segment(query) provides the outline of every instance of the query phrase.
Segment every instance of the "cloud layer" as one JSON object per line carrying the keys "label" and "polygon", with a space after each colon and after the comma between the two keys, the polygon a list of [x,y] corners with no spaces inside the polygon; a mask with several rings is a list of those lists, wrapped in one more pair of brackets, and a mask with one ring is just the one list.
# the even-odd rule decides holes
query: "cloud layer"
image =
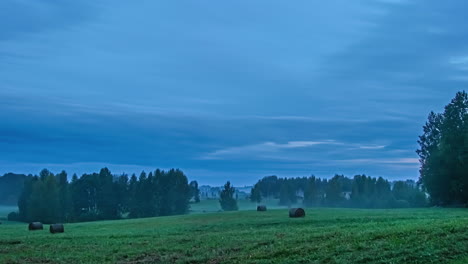
{"label": "cloud layer", "polygon": [[440,111],[457,90],[465,89],[468,79],[468,49],[464,44],[468,39],[466,12],[468,5],[465,0],[443,1],[429,0],[298,1],[294,5],[281,1],[185,1],[181,3],[145,1],[57,1],[53,0],[27,1],[5,0],[0,3],[0,113],[0,173],[9,171],[35,173],[44,167],[82,173],[108,166],[116,172],[138,172],[143,169],[180,167],[202,183],[219,184],[230,178],[235,184],[248,184],[265,175],[296,176],[314,175],[325,177],[338,173],[350,175],[361,173],[395,179],[418,177],[416,141],[429,110]]}

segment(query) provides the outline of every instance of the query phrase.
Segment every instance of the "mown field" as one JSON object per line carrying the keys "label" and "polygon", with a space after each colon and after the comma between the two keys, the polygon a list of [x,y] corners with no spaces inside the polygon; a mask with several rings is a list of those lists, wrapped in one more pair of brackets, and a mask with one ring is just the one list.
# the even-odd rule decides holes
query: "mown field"
{"label": "mown field", "polygon": [[468,209],[425,209],[371,210],[333,209],[308,209],[306,218],[290,219],[286,209],[278,209],[265,212],[247,211],[215,213],[203,213],[180,216],[127,220],[66,224],[66,233],[51,235],[47,230],[28,232],[26,224],[4,222],[0,227],[0,263],[263,263],[468,263]]}
{"label": "mown field", "polygon": [[[193,214],[202,213],[217,212],[221,211],[221,207],[218,200],[203,200],[199,203],[195,203],[190,205],[190,211],[189,213]],[[238,206],[239,210],[256,210],[257,204],[253,203],[248,200],[238,200]],[[285,206],[278,206],[279,199],[268,199],[261,202],[265,205],[271,209],[281,209],[288,208]],[[300,207],[302,204],[294,205],[295,206]]]}

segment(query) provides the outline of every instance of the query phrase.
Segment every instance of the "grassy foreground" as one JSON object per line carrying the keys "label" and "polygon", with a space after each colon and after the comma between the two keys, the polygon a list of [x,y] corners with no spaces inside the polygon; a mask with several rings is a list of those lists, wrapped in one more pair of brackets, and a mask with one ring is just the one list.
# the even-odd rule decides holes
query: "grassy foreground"
{"label": "grassy foreground", "polygon": [[143,219],[67,224],[65,233],[52,235],[48,230],[29,232],[26,224],[4,222],[0,227],[0,263],[263,263],[468,263],[468,209],[417,209],[383,210],[321,209],[308,209],[306,218],[299,219],[290,219],[285,208],[263,212],[249,211],[199,214]]}

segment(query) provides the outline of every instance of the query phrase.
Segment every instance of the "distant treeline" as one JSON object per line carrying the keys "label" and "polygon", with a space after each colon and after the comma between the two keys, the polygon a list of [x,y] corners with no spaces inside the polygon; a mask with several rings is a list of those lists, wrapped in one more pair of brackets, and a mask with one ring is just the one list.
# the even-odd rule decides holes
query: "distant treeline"
{"label": "distant treeline", "polygon": [[46,223],[91,221],[98,220],[147,217],[183,214],[188,211],[190,198],[199,201],[198,183],[194,181],[189,183],[187,177],[181,170],[173,169],[167,171],[157,170],[148,174],[143,172],[137,177],[134,173],[131,177],[127,175],[115,176],[106,168],[102,168],[99,173],[85,174],[80,177],[74,174],[70,183],[65,170],[56,175],[45,169],[37,176],[25,176],[24,185],[18,199],[19,212],[10,214],[8,219],[27,222],[34,221],[40,221]]}
{"label": "distant treeline", "polygon": [[279,199],[280,205],[289,205],[302,203],[306,206],[346,207],[367,208],[392,208],[423,207],[427,205],[426,194],[416,185],[414,181],[397,181],[392,183],[382,178],[373,178],[369,176],[362,175],[358,175],[351,179],[341,175],[336,175],[329,180],[314,177],[292,178],[279,178],[275,176],[266,177],[260,180],[255,184],[251,194],[251,201],[260,203],[264,198],[274,198]]}

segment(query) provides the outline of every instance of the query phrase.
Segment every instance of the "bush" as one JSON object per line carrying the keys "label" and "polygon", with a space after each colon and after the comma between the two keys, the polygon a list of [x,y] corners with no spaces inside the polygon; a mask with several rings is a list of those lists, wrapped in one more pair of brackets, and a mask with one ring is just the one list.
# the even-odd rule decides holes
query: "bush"
{"label": "bush", "polygon": [[9,213],[7,217],[8,221],[17,221],[21,220],[19,218],[19,214],[16,212],[12,212],[10,213]]}

